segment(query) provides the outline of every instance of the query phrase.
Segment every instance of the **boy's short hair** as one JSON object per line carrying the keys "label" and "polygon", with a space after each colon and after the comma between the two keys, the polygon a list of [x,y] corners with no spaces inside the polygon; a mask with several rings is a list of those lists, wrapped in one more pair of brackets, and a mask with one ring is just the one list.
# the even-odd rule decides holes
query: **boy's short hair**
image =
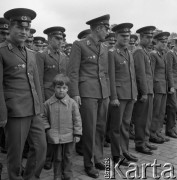
{"label": "boy's short hair", "polygon": [[53,87],[55,87],[57,85],[64,86],[62,85],[67,85],[68,86],[70,81],[69,77],[65,76],[67,75],[62,74],[58,74],[54,77],[53,82]]}

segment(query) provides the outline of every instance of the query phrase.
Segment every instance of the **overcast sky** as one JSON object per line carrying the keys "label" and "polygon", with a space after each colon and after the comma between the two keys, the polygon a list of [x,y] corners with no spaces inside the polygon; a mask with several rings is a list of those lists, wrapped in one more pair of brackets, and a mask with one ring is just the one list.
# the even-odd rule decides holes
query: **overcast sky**
{"label": "overcast sky", "polygon": [[56,26],[61,26],[65,27],[67,36],[66,35],[67,42],[72,42],[77,39],[77,34],[81,31],[90,27],[84,23],[89,20],[106,14],[110,14],[110,24],[116,24],[128,22],[135,24],[132,30],[133,34],[138,28],[148,25],[154,25],[159,29],[165,31],[173,32],[177,32],[177,0],[0,0],[0,18],[8,10],[14,8],[28,8],[33,10],[37,13],[37,17],[33,20],[32,25],[37,31],[34,36],[38,36],[38,35],[46,37],[43,33],[43,30],[49,27]]}

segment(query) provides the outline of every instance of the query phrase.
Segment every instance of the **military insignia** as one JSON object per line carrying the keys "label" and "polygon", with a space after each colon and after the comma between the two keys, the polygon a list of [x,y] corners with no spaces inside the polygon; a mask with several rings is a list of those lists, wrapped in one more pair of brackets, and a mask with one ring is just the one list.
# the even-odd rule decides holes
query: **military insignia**
{"label": "military insignia", "polygon": [[21,16],[21,20],[26,21],[27,20],[27,16]]}
{"label": "military insignia", "polygon": [[12,50],[13,48],[11,43],[8,43],[8,46],[9,50]]}
{"label": "military insignia", "polygon": [[126,64],[126,61],[124,61],[119,64]]}
{"label": "military insignia", "polygon": [[8,24],[4,24],[4,28],[8,28]]}
{"label": "military insignia", "polygon": [[128,28],[124,28],[123,30],[124,32],[128,32],[130,30]]}
{"label": "military insignia", "polygon": [[87,40],[87,45],[90,46],[91,44],[89,40]]}
{"label": "military insignia", "polygon": [[55,65],[51,66],[54,68],[55,68]]}
{"label": "military insignia", "polygon": [[97,56],[93,55],[93,59],[97,58],[95,57]]}
{"label": "military insignia", "polygon": [[117,49],[117,52],[120,53],[120,51],[121,50]]}
{"label": "military insignia", "polygon": [[24,68],[27,66],[24,64],[22,64],[21,67]]}

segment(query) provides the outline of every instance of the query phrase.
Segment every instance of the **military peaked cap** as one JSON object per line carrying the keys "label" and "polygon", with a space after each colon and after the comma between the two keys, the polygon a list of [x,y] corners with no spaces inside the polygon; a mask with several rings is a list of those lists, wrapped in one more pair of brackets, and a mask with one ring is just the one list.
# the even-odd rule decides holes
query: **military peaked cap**
{"label": "military peaked cap", "polygon": [[132,23],[124,23],[116,25],[112,28],[113,33],[114,32],[123,33],[130,33],[130,29],[134,26],[133,25]]}
{"label": "military peaked cap", "polygon": [[168,32],[161,32],[157,34],[154,36],[154,39],[161,40],[167,40],[170,35],[170,33]]}
{"label": "military peaked cap", "polygon": [[0,18],[0,29],[7,30],[8,30],[9,26],[9,21],[8,20],[4,18]]}
{"label": "military peaked cap", "polygon": [[146,35],[150,34],[148,35],[153,35],[153,33],[156,28],[155,26],[146,26],[144,27],[143,27],[137,30],[136,33],[143,34],[148,34]]}
{"label": "military peaked cap", "polygon": [[104,15],[88,21],[87,20],[86,24],[91,26],[94,25],[104,25],[109,26],[109,22],[110,16],[109,14],[105,15]]}
{"label": "military peaked cap", "polygon": [[87,35],[91,34],[91,30],[89,29],[87,29],[82,31],[78,34],[77,38],[78,36],[78,39],[82,39],[86,37]]}
{"label": "military peaked cap", "polygon": [[43,33],[48,35],[52,35],[62,37],[64,37],[63,33],[65,32],[65,28],[64,27],[56,26],[55,27],[51,27],[44,30]]}

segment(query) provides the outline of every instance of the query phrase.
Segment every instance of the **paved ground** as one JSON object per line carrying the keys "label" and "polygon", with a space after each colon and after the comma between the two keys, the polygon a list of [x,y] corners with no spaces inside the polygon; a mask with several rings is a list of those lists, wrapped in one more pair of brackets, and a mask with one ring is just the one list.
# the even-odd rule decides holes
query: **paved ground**
{"label": "paved ground", "polygon": [[[157,163],[162,165],[160,166],[162,167],[157,167],[157,175],[161,175],[164,171],[169,169],[170,168],[174,167],[174,171],[170,172],[177,176],[177,139],[172,139],[171,137],[170,141],[158,146],[158,150],[154,151],[154,155],[150,156],[148,155],[144,155],[140,153],[135,152],[134,147],[134,143],[131,139],[130,142],[130,152],[137,155],[138,158],[139,156],[139,161],[137,165],[139,168],[141,178],[138,179],[143,179],[142,174],[141,176],[142,168],[142,164],[153,163],[155,159],[157,159]],[[81,156],[79,156],[74,152],[73,162],[74,176],[75,180],[90,180],[93,178],[90,178],[85,174],[83,165],[83,161]],[[0,162],[3,162],[4,167],[3,169],[2,176],[2,180],[8,180],[7,174],[6,161],[6,155],[2,154],[0,154]],[[43,170],[41,176],[41,180],[53,180],[53,172],[52,170],[48,171]],[[146,178],[149,180],[154,179],[153,174],[152,167],[148,167],[146,170]],[[111,157],[110,154],[110,148],[104,148],[104,157],[107,158]],[[127,168],[120,166],[120,167],[124,174],[129,170],[133,169],[136,166],[132,165],[134,166]],[[105,173],[104,171],[100,171],[100,177],[96,180],[104,180],[105,178]],[[124,179],[123,176],[121,178],[116,172],[116,179]],[[163,167],[166,163],[171,163],[170,166]],[[169,171],[165,176],[166,177],[169,175]],[[161,177],[159,178],[162,179],[166,179],[162,177]],[[120,170],[119,172],[118,170],[119,174],[121,174]],[[136,173],[133,173],[132,176]],[[133,179],[137,179],[139,178],[135,178]],[[171,179],[173,178],[168,178]]]}

